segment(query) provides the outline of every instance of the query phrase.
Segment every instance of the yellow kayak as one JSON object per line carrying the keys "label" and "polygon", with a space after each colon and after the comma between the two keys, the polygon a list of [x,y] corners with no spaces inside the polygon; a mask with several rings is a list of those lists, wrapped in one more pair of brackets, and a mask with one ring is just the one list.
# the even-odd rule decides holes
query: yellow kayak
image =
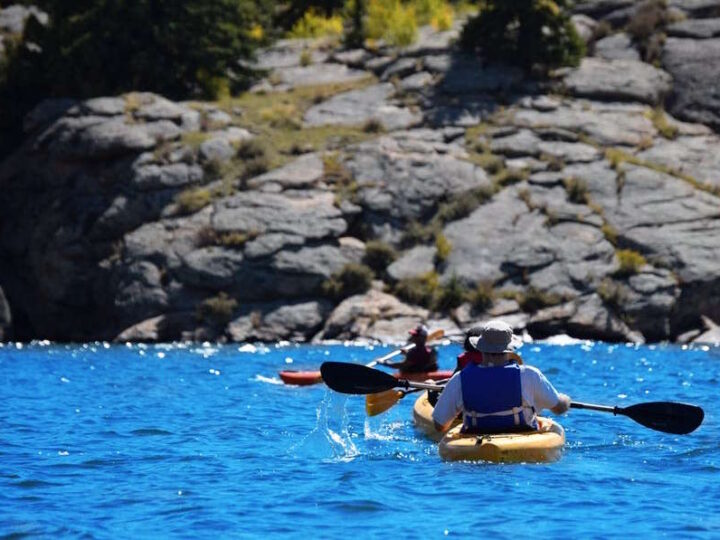
{"label": "yellow kayak", "polygon": [[460,421],[456,420],[444,437],[434,429],[432,418],[432,407],[427,399],[427,392],[423,392],[421,396],[416,400],[413,411],[414,420],[417,427],[433,440],[439,441],[439,454],[445,461],[458,461],[477,460],[501,463],[536,462],[553,462],[561,457],[565,442],[565,434],[561,425],[548,418],[538,417],[541,429],[531,432],[483,435],[460,433]]}

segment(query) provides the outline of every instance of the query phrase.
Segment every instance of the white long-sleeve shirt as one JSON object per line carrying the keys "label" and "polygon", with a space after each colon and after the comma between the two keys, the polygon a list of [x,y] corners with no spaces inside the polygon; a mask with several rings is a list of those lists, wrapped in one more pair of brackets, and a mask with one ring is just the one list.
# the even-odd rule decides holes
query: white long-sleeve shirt
{"label": "white long-sleeve shirt", "polygon": [[[532,366],[520,365],[521,388],[523,403],[535,408],[536,412],[555,407],[560,402],[560,395],[540,370]],[[454,418],[463,410],[462,387],[460,371],[449,380],[439,398],[433,412],[433,420],[439,424],[444,425]]]}

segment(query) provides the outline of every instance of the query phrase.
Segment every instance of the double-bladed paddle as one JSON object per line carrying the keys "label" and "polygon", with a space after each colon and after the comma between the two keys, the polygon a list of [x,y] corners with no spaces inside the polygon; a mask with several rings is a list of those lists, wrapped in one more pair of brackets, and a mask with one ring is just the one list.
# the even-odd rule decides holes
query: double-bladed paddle
{"label": "double-bladed paddle", "polygon": [[[570,407],[623,415],[646,427],[658,431],[675,434],[689,434],[700,426],[704,418],[704,410],[697,406],[683,403],[665,402],[654,402],[642,403],[623,408],[572,402]],[[322,378],[330,388],[341,393],[352,394],[372,394],[398,388],[415,388],[431,390],[443,390],[443,385],[398,379],[387,373],[360,365],[337,362],[324,362],[321,367]]]}

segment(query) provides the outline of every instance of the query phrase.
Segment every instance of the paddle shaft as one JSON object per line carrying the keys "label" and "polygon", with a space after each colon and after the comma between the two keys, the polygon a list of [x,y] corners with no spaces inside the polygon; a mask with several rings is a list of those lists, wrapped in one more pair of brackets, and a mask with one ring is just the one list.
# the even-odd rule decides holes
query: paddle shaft
{"label": "paddle shaft", "polygon": [[[414,349],[416,345],[414,342],[385,355],[365,365],[371,368],[378,364],[384,364],[389,360],[403,353],[409,352],[410,350]],[[427,341],[431,341],[442,338],[445,333],[441,328],[430,333],[427,337]]]}
{"label": "paddle shaft", "polygon": [[611,413],[616,414],[622,414],[623,409],[618,407],[613,407],[601,405],[592,404],[580,402],[571,402],[570,407],[572,408],[592,410]]}

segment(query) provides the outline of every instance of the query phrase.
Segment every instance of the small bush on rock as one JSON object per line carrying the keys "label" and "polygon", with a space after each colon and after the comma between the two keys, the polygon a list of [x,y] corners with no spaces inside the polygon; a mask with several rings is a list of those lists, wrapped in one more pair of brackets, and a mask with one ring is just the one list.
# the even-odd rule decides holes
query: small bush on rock
{"label": "small bush on rock", "polygon": [[385,271],[388,266],[397,258],[397,254],[394,248],[390,245],[381,241],[374,240],[372,241],[368,241],[365,246],[365,253],[363,262],[374,271],[379,274]]}
{"label": "small bush on rock", "polygon": [[212,200],[212,196],[209,190],[202,188],[195,188],[182,191],[176,197],[175,201],[178,207],[178,212],[182,214],[191,214],[200,210],[209,204]]}
{"label": "small bush on rock", "polygon": [[335,300],[340,300],[353,295],[366,292],[370,287],[374,276],[373,272],[369,267],[362,264],[353,263],[349,263],[323,283],[322,288],[323,292],[326,296]]}
{"label": "small bush on rock", "polygon": [[619,263],[619,268],[614,275],[621,277],[624,277],[637,274],[641,268],[647,264],[647,262],[643,255],[633,250],[626,249],[616,251],[616,255]]}
{"label": "small bush on rock", "polygon": [[224,292],[220,292],[217,296],[205,299],[198,307],[197,316],[199,320],[219,325],[226,325],[232,318],[233,313],[237,306],[237,301],[229,296]]}

